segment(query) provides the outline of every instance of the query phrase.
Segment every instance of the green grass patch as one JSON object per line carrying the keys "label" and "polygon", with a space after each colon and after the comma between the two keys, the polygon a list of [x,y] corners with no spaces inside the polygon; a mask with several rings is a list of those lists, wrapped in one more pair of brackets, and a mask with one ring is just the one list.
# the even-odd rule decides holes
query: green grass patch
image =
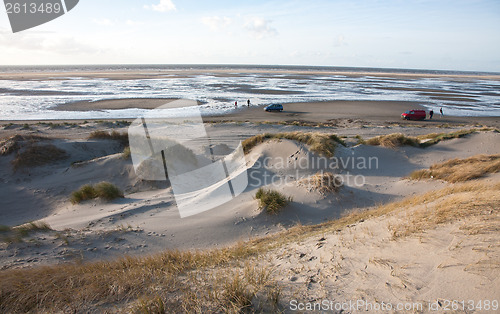
{"label": "green grass patch", "polygon": [[256,193],[255,198],[259,200],[259,204],[260,208],[265,210],[268,214],[276,214],[280,212],[280,210],[291,202],[292,202],[292,197],[288,197],[281,193],[277,191],[273,190],[267,190],[263,188],[259,188]]}
{"label": "green grass patch", "polygon": [[4,226],[0,226],[0,233],[2,242],[11,243],[16,243],[23,242],[23,238],[28,237],[31,233],[51,231],[54,230],[47,224],[43,222],[30,222],[28,223],[14,227]]}
{"label": "green grass patch", "polygon": [[123,192],[117,187],[111,183],[107,182],[101,182],[95,185],[90,185],[88,184],[83,186],[79,189],[75,191],[71,194],[70,200],[73,204],[77,204],[83,201],[92,199],[99,198],[109,201],[118,198],[124,197]]}

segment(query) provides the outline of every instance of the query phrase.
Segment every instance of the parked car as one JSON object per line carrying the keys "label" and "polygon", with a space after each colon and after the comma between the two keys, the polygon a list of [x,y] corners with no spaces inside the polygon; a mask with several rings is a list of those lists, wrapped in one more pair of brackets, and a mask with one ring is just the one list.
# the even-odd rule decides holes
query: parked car
{"label": "parked car", "polygon": [[268,112],[271,111],[279,111],[279,112],[283,111],[283,106],[280,104],[271,104],[273,105],[269,105],[264,108],[264,110]]}
{"label": "parked car", "polygon": [[401,114],[401,116],[403,119],[410,120],[424,120],[426,117],[426,111],[424,110],[410,110]]}

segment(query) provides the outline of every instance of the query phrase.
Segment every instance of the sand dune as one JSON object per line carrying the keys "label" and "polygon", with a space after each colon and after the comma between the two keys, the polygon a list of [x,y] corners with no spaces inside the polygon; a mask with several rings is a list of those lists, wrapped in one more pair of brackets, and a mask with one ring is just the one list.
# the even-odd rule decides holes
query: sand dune
{"label": "sand dune", "polygon": [[[478,154],[498,153],[498,132],[480,132],[463,138],[446,141],[425,149],[409,147],[394,149],[362,145],[345,147],[338,145],[333,159],[328,159],[309,151],[307,145],[288,140],[272,140],[255,147],[246,157],[250,184],[241,195],[227,203],[195,216],[181,219],[170,187],[168,182],[144,181],[135,175],[130,159],[124,159],[120,153],[123,148],[118,143],[111,140],[89,140],[57,139],[49,142],[69,153],[68,159],[50,165],[13,171],[10,163],[14,155],[8,155],[0,158],[4,186],[2,190],[0,219],[4,225],[16,225],[30,221],[42,220],[56,230],[72,229],[76,235],[81,230],[98,232],[128,229],[141,232],[124,232],[122,243],[99,243],[98,248],[113,247],[112,253],[102,252],[99,258],[109,255],[153,253],[166,248],[202,248],[225,245],[279,231],[298,222],[306,224],[315,223],[340,217],[346,211],[400,199],[406,196],[435,189],[447,185],[442,182],[416,182],[403,179],[412,171],[428,167],[434,163],[456,157],[466,157]],[[108,203],[100,200],[92,200],[76,205],[70,203],[68,196],[82,185],[110,181],[125,191],[125,197]],[[259,210],[254,196],[257,188],[262,186],[275,189],[293,197],[293,201],[284,213],[275,216],[263,215]],[[338,193],[324,195],[297,182],[320,171],[328,171],[340,176],[345,183]],[[75,250],[80,251],[84,259],[95,258],[94,252],[81,251],[80,245],[75,245]],[[227,144],[239,139],[238,132],[233,132],[235,139],[224,138]],[[2,258],[3,267],[8,266],[14,258]],[[209,187],[200,193],[215,193],[217,187]],[[147,245],[134,248],[129,244],[138,242]],[[52,256],[48,255],[39,261],[49,263]],[[361,160],[369,161],[367,165],[359,167]],[[30,249],[26,247],[26,255],[30,256]]]}
{"label": "sand dune", "polygon": [[[245,156],[249,185],[240,195],[229,202],[205,212],[181,219],[169,182],[141,180],[136,176],[131,160],[122,154],[123,146],[117,141],[106,139],[87,139],[89,133],[97,129],[111,130],[111,124],[92,123],[83,127],[69,126],[54,131],[34,124],[25,134],[59,135],[36,143],[20,142],[20,153],[30,145],[49,144],[66,152],[66,158],[44,165],[14,170],[12,163],[17,153],[0,156],[2,187],[0,198],[0,224],[13,226],[32,221],[47,223],[53,230],[34,231],[17,240],[3,241],[0,246],[0,269],[25,268],[79,261],[111,260],[126,255],[142,257],[171,249],[206,249],[231,246],[238,242],[267,237],[272,249],[246,261],[258,267],[272,269],[273,279],[282,288],[278,304],[285,312],[292,309],[292,301],[302,302],[363,300],[372,304],[382,301],[393,304],[411,302],[427,307],[453,299],[488,300],[498,299],[498,219],[497,215],[499,174],[490,175],[466,188],[438,180],[410,180],[406,178],[411,172],[454,158],[464,158],[480,154],[500,154],[500,132],[484,130],[424,148],[406,146],[391,148],[359,144],[354,136],[359,130],[364,138],[406,130],[413,135],[437,130],[383,127],[344,129],[346,146],[338,144],[331,159],[312,152],[308,145],[287,139],[273,139],[255,146]],[[228,153],[243,139],[257,133],[305,130],[328,133],[333,130],[284,125],[216,124],[207,126],[207,132],[218,140],[211,149],[219,156]],[[85,184],[93,184],[107,180],[124,191],[124,197],[108,202],[98,199],[71,204],[70,193]],[[259,187],[274,189],[294,200],[279,213],[273,216],[260,209],[254,195]],[[344,181],[337,192],[326,193],[312,187],[305,179],[320,172],[328,172]],[[286,241],[286,232],[298,224],[311,226],[327,222],[333,225],[332,229],[317,227],[316,232],[305,233],[296,241]],[[218,185],[213,185],[202,190],[191,198],[217,193]],[[433,216],[452,205],[452,219]],[[352,223],[343,223],[343,217],[353,212],[361,215]],[[196,153],[205,159],[210,150],[205,147]],[[460,203],[470,207],[472,212],[463,212]]]}

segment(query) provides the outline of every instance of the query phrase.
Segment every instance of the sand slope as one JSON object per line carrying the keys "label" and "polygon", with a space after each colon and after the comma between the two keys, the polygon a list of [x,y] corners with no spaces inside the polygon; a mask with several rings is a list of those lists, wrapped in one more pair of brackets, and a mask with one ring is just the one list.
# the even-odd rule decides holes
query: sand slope
{"label": "sand slope", "polygon": [[[451,309],[450,301],[459,301],[472,302],[478,307],[471,310],[459,308],[458,313],[484,312],[484,300],[497,300],[500,296],[500,252],[498,228],[498,212],[496,208],[485,206],[482,215],[460,219],[405,236],[394,237],[394,230],[407,223],[408,219],[427,210],[438,210],[432,202],[424,206],[420,205],[399,209],[394,213],[356,223],[336,232],[324,233],[284,247],[267,255],[268,261],[263,263],[274,269],[283,287],[283,308],[292,309],[293,299],[307,306],[325,300],[336,303],[353,302],[362,304],[360,308],[349,308],[348,312],[363,312],[383,303],[387,304],[409,306],[406,310],[392,310],[396,312],[430,312],[430,306],[440,310]],[[498,204],[498,184],[500,176],[495,174],[486,184],[497,185],[496,194],[490,202]],[[446,196],[438,201],[451,202],[455,196]]]}
{"label": "sand slope", "polygon": [[[470,135],[464,138],[446,141],[425,149],[407,147],[394,149],[361,145],[353,147],[337,147],[338,168],[312,167],[303,168],[294,164],[295,160],[311,160],[320,157],[310,152],[305,145],[287,140],[267,142],[253,149],[246,157],[249,168],[249,186],[240,196],[223,205],[198,215],[181,219],[168,183],[148,182],[136,178],[130,159],[123,159],[120,153],[121,147],[115,142],[104,141],[52,140],[53,144],[67,151],[70,157],[66,160],[48,166],[38,167],[13,173],[10,163],[12,155],[0,157],[3,184],[0,201],[0,224],[13,225],[41,219],[57,230],[71,229],[73,233],[84,232],[118,232],[122,241],[110,243],[105,240],[93,242],[91,252],[86,251],[87,247],[81,245],[79,235],[62,248],[50,246],[51,250],[71,248],[85,259],[118,255],[152,253],[167,248],[203,248],[224,245],[278,231],[297,223],[316,223],[338,217],[345,211],[367,207],[438,188],[447,185],[440,181],[421,182],[409,181],[403,178],[413,170],[425,168],[434,163],[456,157],[466,157],[482,153],[491,154],[499,152],[499,133],[483,132]],[[83,184],[96,183],[104,180],[112,182],[125,191],[125,198],[106,203],[99,200],[88,201],[74,206],[69,201],[69,194]],[[270,216],[260,212],[254,196],[256,189],[261,186],[271,187],[293,197],[293,201],[284,212],[276,216]],[[313,174],[321,170],[329,170],[345,178],[345,186],[337,193],[326,195],[310,190],[295,181]],[[349,162],[349,158],[376,158],[378,162],[370,167],[361,168]],[[363,185],[356,184],[347,177],[363,175]],[[29,257],[33,250],[23,245],[24,252],[16,255]],[[5,266],[15,260],[15,256],[1,260]],[[38,261],[51,262],[52,252]],[[1,255],[6,256],[17,244],[12,244],[8,250],[3,250]],[[285,166],[276,167],[276,161],[285,161]],[[203,193],[211,193],[209,189]]]}

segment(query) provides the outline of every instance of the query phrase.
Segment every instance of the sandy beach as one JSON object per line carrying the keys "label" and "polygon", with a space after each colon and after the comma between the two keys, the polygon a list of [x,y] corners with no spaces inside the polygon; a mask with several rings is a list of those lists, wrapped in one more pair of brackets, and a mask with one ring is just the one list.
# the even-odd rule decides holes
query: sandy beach
{"label": "sandy beach", "polygon": [[[401,113],[413,109],[426,110],[418,102],[387,101],[326,101],[324,102],[292,103],[284,103],[284,112],[264,112],[264,106],[260,106],[241,104],[236,110],[229,114],[204,116],[204,121],[217,123],[228,122],[275,123],[293,123],[326,124],[333,127],[340,123],[339,128],[353,123],[361,125],[399,124],[403,126],[426,127],[438,127],[442,125],[485,125],[493,127],[500,127],[500,117],[458,117],[435,113],[433,120],[428,118],[424,121],[405,121],[401,119]],[[175,99],[141,98],[139,99],[116,99],[91,102],[78,102],[66,104],[57,107],[56,110],[67,111],[85,111],[108,110],[137,108],[146,109],[154,109]],[[31,120],[9,120],[5,123],[22,123],[35,124],[41,122],[52,123],[80,123],[85,120],[45,120],[41,121]],[[131,121],[131,119],[119,119],[125,121]]]}
{"label": "sandy beach", "polygon": [[202,2],[171,0],[118,1],[5,1],[5,12],[0,20],[0,313],[149,314],[255,313],[414,314],[500,314],[500,0],[462,1],[218,1]]}
{"label": "sandy beach", "polygon": [[[324,155],[314,150],[314,143],[284,138],[265,141],[247,151],[245,157],[249,180],[247,188],[235,198],[206,212],[186,218],[180,217],[170,181],[148,181],[137,176],[130,158],[125,152],[126,143],[115,138],[91,137],[97,132],[118,132],[126,136],[131,119],[115,120],[87,120],[6,121],[0,122],[1,160],[0,222],[3,240],[0,244],[0,269],[11,280],[15,269],[36,270],[43,266],[83,264],[88,265],[101,261],[113,262],[125,256],[139,259],[171,250],[183,251],[229,249],[239,245],[248,248],[267,242],[266,249],[240,258],[238,262],[197,268],[203,278],[222,272],[246,272],[244,263],[251,263],[263,269],[272,269],[273,286],[282,287],[277,306],[286,312],[290,310],[291,300],[363,300],[373,302],[415,302],[427,307],[439,301],[461,299],[499,299],[498,194],[499,174],[493,171],[463,185],[438,179],[412,180],[407,177],[412,173],[455,158],[463,159],[478,155],[497,156],[500,152],[500,117],[455,117],[436,114],[432,120],[408,121],[399,118],[403,111],[422,108],[415,102],[387,101],[331,101],[308,103],[284,103],[284,112],[268,113],[260,106],[242,106],[226,116],[204,116],[205,128],[212,140],[212,150],[230,151],[243,141],[260,134],[315,134],[313,138],[335,134],[342,142],[336,143],[333,157],[343,162],[337,168],[299,167],[292,160],[314,160]],[[65,104],[60,110],[98,110],[132,108],[153,109],[171,99],[121,99]],[[72,204],[71,194],[85,184],[96,184],[109,181],[123,192],[123,196],[110,201],[94,199]],[[408,212],[424,220],[430,208],[437,210],[445,205],[462,214],[399,236],[398,229],[408,225]],[[293,199],[276,215],[267,214],[255,197],[259,187],[271,188]],[[62,156],[41,164],[23,166],[19,158],[33,147],[50,145],[63,152]],[[329,171],[346,181],[336,192],[321,192],[303,181],[321,171]],[[400,133],[416,140],[420,145],[397,145],[393,147],[369,144],[374,137]],[[16,236],[16,227],[30,222],[47,226]],[[460,212],[473,201],[482,208],[473,214]],[[376,164],[366,167],[358,166],[357,161],[375,158]],[[135,295],[119,306],[129,310],[136,302]],[[166,292],[167,298],[179,298],[182,292]],[[195,280],[187,281],[187,287],[204,286]],[[287,160],[286,166],[276,167],[276,160]],[[445,138],[424,148],[426,141]],[[199,193],[209,195],[216,192],[208,188]]]}

